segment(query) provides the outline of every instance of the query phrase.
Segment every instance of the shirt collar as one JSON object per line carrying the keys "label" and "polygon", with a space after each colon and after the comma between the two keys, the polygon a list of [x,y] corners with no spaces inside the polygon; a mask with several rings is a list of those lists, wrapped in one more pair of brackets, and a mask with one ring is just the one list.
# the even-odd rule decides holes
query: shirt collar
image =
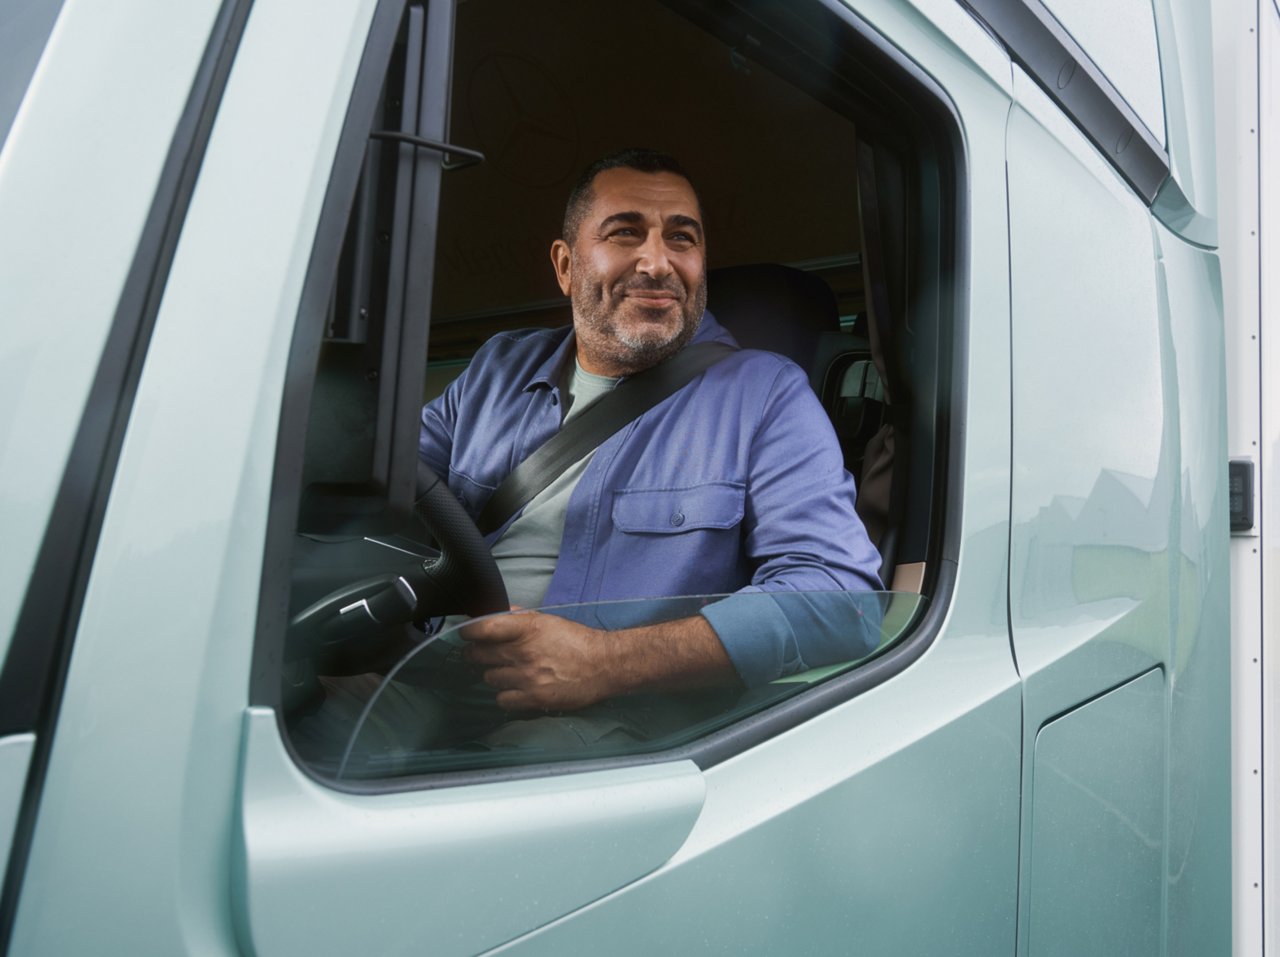
{"label": "shirt collar", "polygon": [[564,364],[572,358],[577,344],[571,324],[559,331],[566,333],[549,355],[537,368],[523,390],[527,392],[539,387],[544,387],[553,389],[557,387]]}

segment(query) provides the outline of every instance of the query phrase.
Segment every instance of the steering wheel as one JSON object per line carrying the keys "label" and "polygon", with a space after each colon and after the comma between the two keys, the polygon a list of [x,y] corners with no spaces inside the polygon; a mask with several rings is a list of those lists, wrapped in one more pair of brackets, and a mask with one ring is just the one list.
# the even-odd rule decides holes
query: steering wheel
{"label": "steering wheel", "polygon": [[414,515],[426,526],[440,550],[437,558],[407,563],[402,570],[367,578],[330,593],[291,617],[288,646],[309,655],[335,649],[338,645],[385,632],[392,627],[441,615],[463,612],[473,617],[508,610],[509,604],[504,584],[492,555],[477,527],[444,482],[427,466],[419,461]]}

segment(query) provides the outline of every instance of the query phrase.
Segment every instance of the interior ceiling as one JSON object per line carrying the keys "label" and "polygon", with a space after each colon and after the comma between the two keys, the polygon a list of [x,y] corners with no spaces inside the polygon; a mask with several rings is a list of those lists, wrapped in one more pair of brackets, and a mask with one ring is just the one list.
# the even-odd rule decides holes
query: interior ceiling
{"label": "interior ceiling", "polygon": [[848,256],[857,250],[853,125],[654,0],[462,0],[457,7],[450,141],[485,152],[486,164],[445,174],[435,280],[435,323],[527,309],[562,299],[550,268],[549,245],[559,232],[564,203],[576,175],[593,159],[624,146],[647,146],[674,154],[688,169],[702,195],[712,267],[749,262],[799,262]]}

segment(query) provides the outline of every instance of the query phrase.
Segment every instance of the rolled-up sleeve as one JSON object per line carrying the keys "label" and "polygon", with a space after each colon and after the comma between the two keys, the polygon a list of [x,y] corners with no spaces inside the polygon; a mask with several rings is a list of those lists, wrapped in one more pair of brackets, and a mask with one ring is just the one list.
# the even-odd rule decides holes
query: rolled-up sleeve
{"label": "rolled-up sleeve", "polygon": [[779,368],[751,442],[742,547],[753,568],[752,581],[735,596],[707,606],[702,613],[718,634],[743,682],[751,687],[811,667],[859,658],[873,649],[879,637],[878,599],[867,593],[883,590],[878,574],[880,558],[855,510],[855,489],[852,477],[845,471],[840,446],[826,415],[799,368],[788,362]]}

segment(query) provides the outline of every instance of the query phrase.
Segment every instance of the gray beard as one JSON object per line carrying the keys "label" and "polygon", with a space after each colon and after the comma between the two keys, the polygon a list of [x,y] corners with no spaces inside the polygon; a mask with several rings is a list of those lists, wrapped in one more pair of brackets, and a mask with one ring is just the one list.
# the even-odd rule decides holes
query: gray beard
{"label": "gray beard", "polygon": [[681,307],[681,327],[674,336],[668,339],[655,339],[645,335],[635,335],[619,330],[613,320],[613,313],[617,307],[590,295],[582,295],[579,290],[574,290],[574,304],[575,322],[593,333],[591,345],[621,375],[632,375],[651,367],[676,354],[690,342],[700,326],[707,299],[705,275],[703,280]]}

